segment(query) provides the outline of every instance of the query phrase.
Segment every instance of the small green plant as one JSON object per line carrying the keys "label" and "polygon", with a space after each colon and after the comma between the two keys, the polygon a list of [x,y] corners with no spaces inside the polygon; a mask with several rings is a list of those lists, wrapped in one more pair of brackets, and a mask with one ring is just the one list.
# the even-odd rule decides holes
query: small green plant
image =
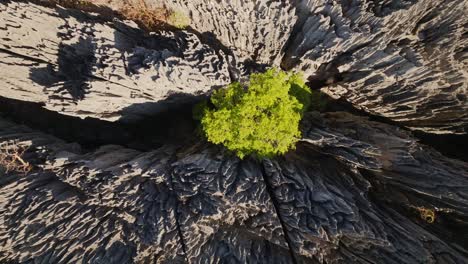
{"label": "small green plant", "polygon": [[223,145],[228,149],[235,152],[240,158],[253,154],[259,157],[269,157],[284,153],[293,148],[301,135],[299,129],[299,123],[303,114],[309,106],[311,93],[300,74],[288,73],[275,69],[271,69],[263,73],[251,75],[248,88],[237,82],[231,84],[224,89],[216,90],[210,99],[211,107],[205,102],[197,106],[194,110],[194,116],[201,119],[202,130],[210,142]]}
{"label": "small green plant", "polygon": [[189,17],[187,17],[184,13],[177,11],[171,11],[167,20],[168,23],[173,26],[179,29],[184,29],[189,26],[190,22],[191,22]]}

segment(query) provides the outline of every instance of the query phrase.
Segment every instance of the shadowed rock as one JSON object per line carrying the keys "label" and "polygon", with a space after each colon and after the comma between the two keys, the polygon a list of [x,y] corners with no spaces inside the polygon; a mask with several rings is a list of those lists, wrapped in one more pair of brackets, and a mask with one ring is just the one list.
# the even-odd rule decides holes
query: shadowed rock
{"label": "shadowed rock", "polygon": [[[459,230],[468,230],[467,219],[468,167],[466,163],[448,159],[427,147],[420,145],[406,133],[392,127],[340,112],[321,116],[310,112],[304,122],[304,137],[297,150],[284,157],[259,161],[248,159],[242,161],[216,148],[203,143],[187,146],[168,145],[150,152],[141,152],[109,144],[86,154],[75,144],[67,144],[57,139],[2,120],[0,128],[0,139],[29,147],[24,158],[36,168],[29,174],[9,173],[2,176],[0,183],[1,219],[0,239],[2,259],[24,261],[30,259],[54,262],[74,261],[117,263],[132,261],[143,261],[204,263],[209,260],[219,261],[273,263],[324,261],[328,263],[370,262],[389,263],[396,260],[406,264],[422,260],[429,262],[460,263],[467,261],[466,240]],[[429,225],[419,215],[418,207],[435,211],[434,223]]]}

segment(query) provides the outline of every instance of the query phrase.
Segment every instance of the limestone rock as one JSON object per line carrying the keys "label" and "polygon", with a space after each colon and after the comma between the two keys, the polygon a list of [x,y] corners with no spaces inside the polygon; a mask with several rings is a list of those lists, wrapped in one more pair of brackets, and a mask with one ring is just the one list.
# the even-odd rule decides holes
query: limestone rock
{"label": "limestone rock", "polygon": [[231,82],[228,69],[229,57],[221,51],[216,51],[206,44],[202,44],[196,35],[188,32],[163,32],[146,36],[141,31],[120,22],[104,23],[96,17],[76,11],[63,9],[59,7],[53,9],[25,3],[10,2],[0,4],[0,66],[2,70],[0,96],[19,100],[43,103],[45,108],[69,115],[83,117],[92,117],[112,121],[124,118],[136,119],[141,115],[147,115],[163,111],[178,104],[194,101],[196,96],[204,94],[215,88]]}
{"label": "limestone rock", "polygon": [[[23,158],[35,166],[29,174],[10,172],[2,176],[0,182],[0,242],[3,246],[0,252],[0,259],[15,261],[35,260],[55,263],[67,261],[102,262],[109,263],[157,261],[163,263],[203,263],[207,262],[308,263],[314,262],[343,263],[368,261],[382,263],[400,262],[410,263],[422,260],[426,262],[461,263],[467,261],[466,240],[463,230],[468,230],[468,211],[466,207],[468,188],[468,164],[445,158],[435,151],[416,142],[408,133],[387,125],[368,121],[364,118],[338,112],[322,115],[310,112],[304,122],[304,137],[297,150],[282,158],[268,159],[261,162],[250,159],[240,160],[221,150],[203,143],[188,145],[167,145],[153,151],[141,152],[119,146],[108,145],[87,153],[75,144],[67,144],[57,139],[4,120],[0,124],[0,140],[29,147]],[[435,213],[432,225],[419,215],[422,207]]]}
{"label": "limestone rock", "polygon": [[[240,64],[239,69],[243,67],[248,68],[250,64],[257,64],[266,66],[279,65],[282,55],[284,49],[296,20],[294,13],[295,9],[291,2],[287,1],[270,1],[264,0],[256,1],[228,0],[214,1],[192,0],[166,0],[162,2],[172,10],[184,14],[190,18],[190,26],[197,31],[209,39],[215,38],[221,44],[234,54]],[[156,5],[160,1],[150,0],[146,0],[147,3]]]}
{"label": "limestone rock", "polygon": [[[5,146],[22,148],[20,156],[8,151],[8,160],[32,169],[26,171],[0,165],[0,263],[7,263],[411,263],[468,263],[468,163],[451,159],[420,143],[405,127],[433,133],[465,134],[467,121],[466,82],[466,1],[328,1],[197,1],[167,0],[162,3],[189,16],[192,21],[190,29],[177,31],[143,32],[128,22],[105,20],[98,16],[60,7],[52,8],[16,1],[0,2],[0,109],[10,108],[0,114],[0,152]],[[252,158],[240,160],[221,148],[192,137],[190,109],[176,113],[171,123],[168,116],[151,119],[160,131],[134,132],[150,128],[142,118],[191,102],[232,81],[244,78],[248,72],[281,63],[284,68],[304,70],[312,83],[325,84],[324,91],[367,111],[396,121],[402,128],[342,112],[307,113],[301,125],[303,137],[295,150],[282,157],[259,160]],[[24,110],[38,102],[53,112],[42,114]],[[20,110],[16,124],[7,118]],[[76,117],[94,117],[80,122]],[[39,129],[19,124],[30,123]]]}
{"label": "limestone rock", "polygon": [[321,90],[332,96],[349,101],[356,107],[377,115],[381,115],[412,129],[420,130],[431,133],[447,133],[466,134],[468,130],[468,104],[467,99],[468,79],[466,47],[468,43],[465,26],[468,21],[466,14],[467,2],[462,0],[452,1],[371,1],[364,0],[339,2],[324,0],[298,1],[296,12],[299,18],[282,63],[285,68],[302,70],[312,75],[312,79],[322,80],[329,84]]}

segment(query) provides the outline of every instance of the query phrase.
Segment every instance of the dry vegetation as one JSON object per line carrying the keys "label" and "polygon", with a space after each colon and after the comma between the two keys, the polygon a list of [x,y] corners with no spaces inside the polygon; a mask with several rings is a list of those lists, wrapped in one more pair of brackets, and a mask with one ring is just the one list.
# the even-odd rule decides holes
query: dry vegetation
{"label": "dry vegetation", "polygon": [[179,12],[163,7],[149,7],[144,0],[124,0],[120,1],[106,0],[31,0],[42,5],[53,6],[59,5],[68,8],[72,8],[82,10],[88,12],[92,12],[97,13],[103,17],[109,19],[116,17],[127,20],[134,20],[140,27],[146,31],[155,31],[163,29],[185,28],[189,25],[190,21],[188,17]]}
{"label": "dry vegetation", "polygon": [[165,8],[149,8],[143,0],[139,0],[131,2],[127,1],[126,2],[119,11],[124,18],[135,21],[142,29],[149,31],[157,30],[158,29],[163,28],[169,23],[167,23],[170,12]]}
{"label": "dry vegetation", "polygon": [[23,158],[23,154],[26,152],[27,148],[19,145],[15,142],[7,142],[9,141],[0,143],[0,167],[4,168],[6,172],[15,172],[22,173],[26,174],[32,170],[32,166],[27,162]]}
{"label": "dry vegetation", "polygon": [[418,207],[416,208],[420,215],[421,219],[424,220],[429,223],[434,223],[435,219],[435,212],[434,210],[422,207]]}

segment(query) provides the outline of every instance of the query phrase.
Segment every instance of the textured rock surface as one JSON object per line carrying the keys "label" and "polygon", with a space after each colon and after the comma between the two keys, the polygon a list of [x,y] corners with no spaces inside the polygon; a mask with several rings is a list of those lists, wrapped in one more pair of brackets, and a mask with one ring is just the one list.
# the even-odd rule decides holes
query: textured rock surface
{"label": "textured rock surface", "polygon": [[[413,263],[417,262],[462,263],[467,261],[466,240],[455,233],[467,229],[468,165],[445,157],[419,144],[404,131],[343,113],[321,115],[310,113],[304,123],[304,137],[297,151],[280,158],[259,162],[249,159],[241,161],[218,149],[200,143],[189,146],[167,146],[148,152],[139,152],[118,146],[108,145],[87,153],[76,144],[67,144],[57,139],[4,120],[0,124],[0,142],[8,141],[29,147],[23,159],[34,165],[34,170],[27,175],[11,172],[0,176],[0,259],[13,261],[90,262],[119,263],[133,261],[143,261],[204,263],[208,261],[238,263],[312,263],[316,261],[331,263],[369,262],[380,263]],[[420,219],[415,208],[429,208],[436,212],[435,222],[429,225]],[[446,225],[444,215],[449,213],[456,226]],[[379,189],[384,189],[393,194],[379,197]],[[413,213],[402,214],[401,207]]]}
{"label": "textured rock surface", "polygon": [[[225,0],[217,1],[189,0],[165,0],[164,3],[170,8],[179,12],[185,13],[191,20],[190,26],[199,32],[208,36],[213,35],[237,57],[239,63],[253,63],[267,65],[279,65],[282,55],[283,50],[296,20],[292,4],[288,1],[277,1],[263,0],[259,1]],[[146,2],[155,4],[160,1],[146,0]]]}
{"label": "textured rock surface", "polygon": [[335,82],[332,69],[341,73],[342,81],[325,87],[323,90],[334,97],[341,97],[357,107],[369,112],[387,117],[407,127],[433,133],[455,133],[466,134],[468,130],[468,106],[467,97],[468,91],[467,50],[468,40],[466,32],[468,2],[463,0],[451,1],[370,1],[363,0],[339,2],[322,0],[298,1],[297,13],[299,17],[291,42],[283,59],[283,67],[303,70],[319,79],[329,79],[328,82]]}
{"label": "textured rock surface", "polygon": [[[245,77],[250,71],[281,64],[286,69],[302,70],[311,78],[313,87],[318,82],[328,84],[322,90],[336,98],[341,98],[368,112],[386,117],[406,127],[432,133],[467,134],[468,120],[468,80],[466,47],[468,42],[464,25],[468,22],[464,11],[468,8],[466,1],[350,1],[341,3],[325,0],[303,1],[257,1],[253,2],[233,1],[193,1],[171,0],[160,2],[147,0],[148,7],[164,5],[190,17],[192,30],[175,32],[158,32],[148,37],[120,22],[106,23],[95,17],[74,11],[47,8],[11,2],[2,4],[0,38],[2,76],[0,82],[8,88],[0,91],[0,95],[22,100],[43,102],[48,109],[82,117],[90,116],[108,120],[116,120],[120,118],[135,119],[142,114],[158,112],[178,102],[189,101],[192,95],[205,94],[213,88]],[[111,1],[110,7],[118,8],[123,3]]]}
{"label": "textured rock surface", "polygon": [[84,117],[92,117],[112,121],[122,118],[132,118],[164,110],[172,105],[187,102],[195,96],[206,93],[212,89],[229,83],[228,58],[222,51],[216,51],[200,41],[194,34],[182,31],[175,33],[167,32],[146,36],[140,31],[120,22],[104,23],[97,18],[77,11],[71,11],[59,8],[51,9],[32,4],[10,2],[0,4],[0,66],[2,70],[0,96],[27,101],[44,103],[46,108],[69,115]]}
{"label": "textured rock surface", "polygon": [[[191,140],[192,127],[187,120],[187,111],[141,122],[155,122],[153,126],[140,123],[124,124],[64,117],[59,114],[108,120],[135,120],[183,103],[266,65],[282,65],[286,68],[305,70],[313,83],[326,83],[325,92],[342,98],[367,111],[385,116],[405,126],[434,133],[466,133],[467,115],[466,92],[466,1],[276,1],[191,1],[173,0],[157,3],[151,0],[148,4],[166,4],[175,10],[186,12],[192,21],[192,30],[145,34],[133,26],[116,20],[111,22],[78,11],[7,1],[0,2],[0,93],[6,115],[19,111],[19,120],[78,143],[70,143],[0,117],[0,146],[19,146],[28,150],[20,157],[10,157],[13,161],[32,165],[32,171],[26,174],[0,166],[0,263],[372,263],[468,263],[468,164],[448,158],[420,143],[405,130],[341,112],[321,114],[307,113],[302,125],[303,137],[295,150],[284,157],[261,160],[240,160],[214,146]],[[21,101],[36,102],[57,113],[34,113]],[[184,131],[173,134],[167,124]],[[147,145],[137,151],[133,145]],[[127,146],[108,145],[111,141]]]}
{"label": "textured rock surface", "polygon": [[81,153],[79,146],[66,144],[61,141],[2,120],[0,127],[1,142],[8,140],[30,148],[24,158],[37,166],[35,171],[27,175],[9,173],[1,176],[0,199],[1,206],[0,217],[0,260],[26,261],[31,260],[52,263],[74,262],[97,263],[127,263],[131,261],[175,263],[179,262],[204,263],[208,260],[231,260],[237,263],[252,262],[268,263],[273,260],[284,263],[289,263],[290,258],[280,225],[260,174],[247,174],[252,164],[225,157],[214,150],[206,149],[194,154],[176,154],[176,148],[168,146],[151,152],[142,153],[117,146],[108,145],[90,153]]}

